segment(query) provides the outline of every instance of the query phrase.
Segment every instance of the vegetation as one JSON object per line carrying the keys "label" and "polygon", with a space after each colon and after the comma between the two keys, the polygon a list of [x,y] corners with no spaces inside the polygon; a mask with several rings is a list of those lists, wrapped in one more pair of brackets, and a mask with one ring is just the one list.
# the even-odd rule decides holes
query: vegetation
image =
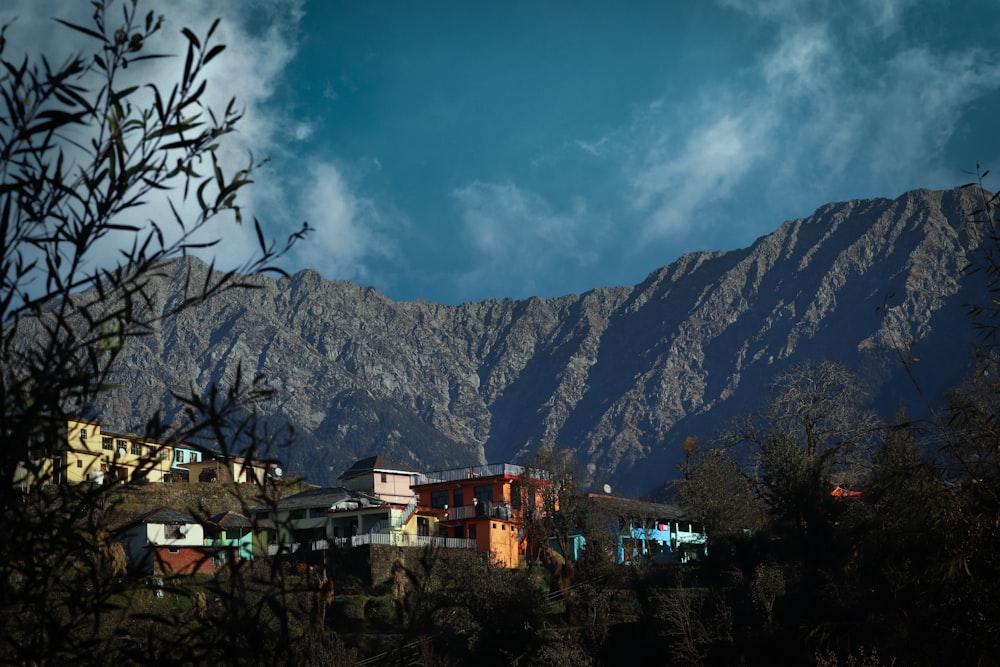
{"label": "vegetation", "polygon": [[[0,227],[4,239],[0,253],[0,438],[0,664],[352,664],[357,657],[378,655],[386,663],[590,665],[622,663],[640,646],[667,664],[813,663],[820,664],[985,664],[1000,654],[1000,384],[996,344],[1000,238],[995,231],[996,198],[986,194],[974,218],[982,224],[984,244],[968,266],[987,274],[990,291],[969,312],[984,334],[970,376],[936,424],[880,423],[866,409],[862,386],[843,365],[820,361],[793,369],[774,384],[767,407],[733,425],[710,448],[686,439],[679,499],[712,537],[707,560],[694,565],[617,567],[606,558],[598,534],[588,535],[589,553],[577,564],[565,559],[573,533],[590,529],[575,498],[571,461],[546,451],[529,467],[547,471],[538,489],[525,489],[521,502],[543,504],[526,529],[558,546],[519,571],[496,568],[469,553],[450,558],[431,549],[395,563],[391,580],[371,585],[345,565],[332,569],[272,561],[243,562],[218,575],[156,581],[123,575],[123,554],[108,531],[136,501],[129,489],[85,484],[26,489],[25,479],[45,479],[47,464],[64,444],[66,419],[88,416],[99,394],[113,390],[112,370],[125,341],[226,289],[254,287],[239,276],[267,271],[303,231],[277,246],[265,239],[256,220],[260,251],[240,266],[196,280],[179,258],[222,239],[226,224],[243,224],[238,195],[251,182],[254,160],[227,176],[219,148],[241,119],[234,102],[221,111],[203,107],[204,69],[224,48],[213,41],[216,23],[201,35],[189,30],[179,80],[167,88],[129,84],[157,54],[147,50],[163,19],[129,1],[96,3],[91,25],[59,24],[92,40],[93,49],[59,65],[0,52]],[[268,394],[259,379],[240,378],[205,395],[177,396],[188,408],[181,421],[150,415],[144,438],[209,443],[227,455],[262,456],[285,436],[268,432],[254,417],[254,403]],[[155,283],[160,279],[182,280],[186,297],[166,307],[154,302]],[[234,508],[275,501],[263,489],[253,496],[232,493]],[[864,494],[832,495],[836,486]]]}
{"label": "vegetation", "polygon": [[[0,439],[0,527],[5,537],[0,547],[0,663],[15,664],[199,663],[218,660],[279,665],[309,628],[299,617],[290,582],[278,572],[236,571],[202,589],[196,624],[183,602],[171,613],[147,615],[137,603],[149,592],[144,583],[123,578],[108,532],[116,507],[116,489],[92,485],[54,486],[25,493],[27,479],[45,481],[51,460],[65,447],[67,418],[90,417],[96,396],[113,389],[112,369],[126,340],[149,333],[161,319],[177,314],[225,290],[249,287],[241,276],[275,269],[272,264],[302,232],[280,247],[266,240],[255,219],[260,251],[241,264],[196,280],[181,259],[192,250],[209,248],[223,239],[226,225],[243,224],[238,195],[251,181],[254,161],[230,174],[219,155],[226,137],[235,130],[241,117],[233,101],[222,111],[203,106],[204,68],[224,50],[213,41],[215,22],[201,36],[186,28],[187,48],[177,82],[165,87],[143,81],[144,69],[165,55],[150,52],[148,45],[162,26],[162,17],[140,11],[135,1],[93,3],[92,23],[81,26],[57,19],[61,29],[83,35],[93,47],[55,66],[42,57],[5,53],[0,37],[0,321]],[[167,441],[207,442],[227,454],[265,456],[262,443],[280,441],[280,434],[267,434],[253,418],[253,404],[266,394],[258,380],[238,377],[231,386],[214,388],[207,396],[178,396],[187,407],[185,418],[168,424],[161,414],[150,415],[143,437]],[[183,283],[185,297],[166,306],[155,303],[155,286],[162,279]],[[177,597],[191,597],[185,587],[170,588]]]}

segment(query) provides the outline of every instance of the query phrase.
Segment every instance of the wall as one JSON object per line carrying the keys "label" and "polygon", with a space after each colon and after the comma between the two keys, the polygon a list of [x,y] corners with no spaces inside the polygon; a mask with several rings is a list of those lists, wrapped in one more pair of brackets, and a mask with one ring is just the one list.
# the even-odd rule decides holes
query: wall
{"label": "wall", "polygon": [[386,481],[382,483],[381,478],[382,473],[376,471],[374,474],[374,494],[381,498],[390,502],[405,504],[409,502],[415,495],[411,487],[412,475],[406,474],[402,474],[386,473]]}
{"label": "wall", "polygon": [[179,547],[176,553],[171,552],[169,547],[156,547],[155,553],[154,569],[158,572],[181,574],[192,574],[200,572],[213,573],[220,567],[213,563],[211,556],[212,551],[202,548]]}
{"label": "wall", "polygon": [[373,545],[343,550],[357,552],[356,557],[363,557],[363,550],[368,551],[368,571],[370,585],[377,585],[390,579],[392,566],[396,559],[402,557],[407,568],[415,572],[418,576],[422,574],[425,562],[442,572],[446,572],[450,569],[481,560],[480,554],[467,549],[458,549],[438,548],[433,550]]}

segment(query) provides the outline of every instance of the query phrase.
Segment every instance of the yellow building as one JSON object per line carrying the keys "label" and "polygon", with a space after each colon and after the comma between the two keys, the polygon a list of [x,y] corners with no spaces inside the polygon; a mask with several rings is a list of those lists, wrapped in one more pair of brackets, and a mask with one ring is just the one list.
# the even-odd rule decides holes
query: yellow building
{"label": "yellow building", "polygon": [[173,458],[173,447],[168,444],[146,439],[133,435],[116,433],[102,430],[98,433],[99,439],[87,440],[88,448],[86,455],[98,452],[100,462],[97,470],[103,473],[103,480],[93,479],[99,475],[91,474],[92,481],[117,482],[150,482],[159,483],[169,480]]}
{"label": "yellow building", "polygon": [[26,484],[49,483],[78,483],[88,481],[96,483],[129,482],[162,482],[168,480],[173,458],[173,449],[171,445],[131,435],[102,430],[100,423],[81,420],[69,420],[67,424],[65,449],[52,456],[23,465]]}

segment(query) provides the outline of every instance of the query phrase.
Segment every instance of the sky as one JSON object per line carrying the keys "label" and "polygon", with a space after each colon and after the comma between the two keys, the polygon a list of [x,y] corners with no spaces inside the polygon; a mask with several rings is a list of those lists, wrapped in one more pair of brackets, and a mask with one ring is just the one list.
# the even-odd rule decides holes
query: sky
{"label": "sky", "polygon": [[[688,251],[737,249],[831,201],[896,196],[915,188],[945,189],[973,180],[977,165],[1000,168],[1000,2],[895,0],[662,2],[411,0],[217,0],[143,4],[166,15],[161,48],[182,52],[181,26],[203,35],[214,16],[222,19],[216,36],[228,49],[209,67],[207,101],[221,109],[233,95],[245,113],[237,134],[227,137],[227,158],[268,157],[242,202],[272,237],[282,239],[308,221],[314,231],[279,262],[290,273],[310,267],[328,277],[374,286],[395,300],[423,299],[449,304],[493,298],[552,297],[602,287],[635,284]],[[11,22],[4,54],[55,55],[75,47],[77,34],[53,23],[52,16],[85,22],[88,3],[78,0],[8,0],[0,10],[0,23]],[[253,249],[252,227],[226,230],[221,260]],[[168,82],[181,61],[154,62],[144,75]]]}

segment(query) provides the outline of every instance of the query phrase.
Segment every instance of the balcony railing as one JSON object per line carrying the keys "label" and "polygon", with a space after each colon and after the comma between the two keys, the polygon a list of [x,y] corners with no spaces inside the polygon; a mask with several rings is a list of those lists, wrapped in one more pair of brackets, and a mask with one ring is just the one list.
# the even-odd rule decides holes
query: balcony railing
{"label": "balcony railing", "polygon": [[476,549],[476,540],[457,538],[450,538],[393,533],[366,533],[349,537],[334,538],[329,542],[337,547],[349,547],[373,544],[377,545],[407,547],[420,547],[433,546],[447,548]]}
{"label": "balcony railing", "polygon": [[310,550],[315,551],[325,550],[329,549],[329,543],[326,539],[322,539],[305,543],[291,542],[292,543],[272,544],[268,544],[268,556],[274,556],[283,553],[287,554]]}
{"label": "balcony railing", "polygon": [[465,520],[479,518],[495,518],[505,520],[520,520],[520,511],[512,509],[505,505],[496,505],[488,504],[478,506],[482,509],[477,510],[477,505],[471,505],[448,508],[448,515],[446,520],[450,521],[455,520]]}

